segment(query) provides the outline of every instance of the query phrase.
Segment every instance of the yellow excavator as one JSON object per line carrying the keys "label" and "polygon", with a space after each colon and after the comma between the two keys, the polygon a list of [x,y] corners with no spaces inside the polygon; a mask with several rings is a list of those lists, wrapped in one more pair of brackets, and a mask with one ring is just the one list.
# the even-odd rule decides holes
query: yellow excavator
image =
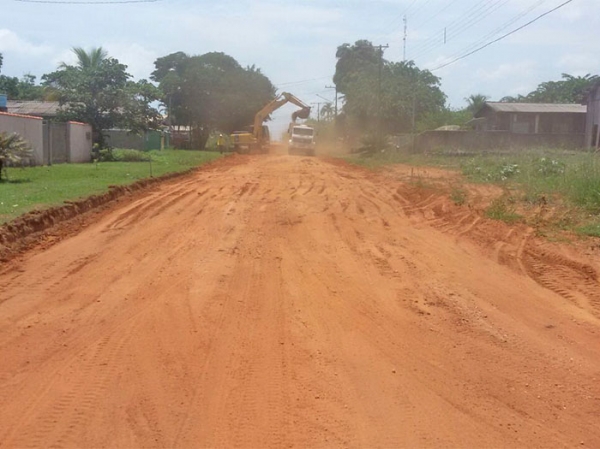
{"label": "yellow excavator", "polygon": [[288,103],[292,103],[301,109],[292,113],[292,121],[295,123],[297,119],[305,119],[309,117],[311,108],[292,94],[283,92],[265,106],[255,115],[254,124],[247,129],[242,131],[234,131],[231,135],[231,140],[234,151],[241,153],[252,153],[256,152],[263,153],[268,153],[269,149],[270,139],[269,129],[263,123],[271,113]]}

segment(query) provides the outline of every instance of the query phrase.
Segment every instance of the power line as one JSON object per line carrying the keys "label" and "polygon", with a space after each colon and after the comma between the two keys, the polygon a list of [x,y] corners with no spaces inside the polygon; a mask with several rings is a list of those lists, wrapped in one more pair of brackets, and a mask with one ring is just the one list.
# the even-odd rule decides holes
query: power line
{"label": "power line", "polygon": [[502,36],[483,45],[474,50],[454,59],[435,68],[431,69],[431,71],[435,71],[448,66],[473,54],[476,53],[489,46],[504,39],[505,38],[519,31],[536,22],[542,18],[563,7],[572,2],[574,0],[568,0],[563,3],[540,15],[530,21],[519,27],[507,33]]}
{"label": "power line", "polygon": [[[468,29],[472,27],[494,12],[499,9],[511,0],[487,0],[487,2],[471,12],[460,18],[460,23],[455,31],[453,25],[459,21],[456,20],[446,27],[444,33],[445,37],[444,42],[445,43],[449,40],[454,38],[461,34]],[[441,44],[434,40],[417,47],[414,51],[418,51],[427,53]]]}
{"label": "power line", "polygon": [[164,0],[118,0],[110,1],[106,0],[94,1],[64,0],[56,0],[58,1],[50,0],[14,0],[12,1],[27,3],[55,4],[67,4],[90,5],[95,5],[102,4],[106,5],[115,4],[122,4],[145,3],[151,3],[160,2]]}
{"label": "power line", "polygon": [[331,76],[324,76],[322,77],[308,79],[296,81],[280,83],[275,83],[275,85],[279,87],[284,86],[298,85],[307,83],[315,81],[319,81],[324,79],[331,78]]}
{"label": "power line", "polygon": [[548,0],[538,0],[538,2],[534,4],[500,26],[465,48],[451,55],[449,58],[452,58],[458,56],[463,53],[467,52],[477,47],[499,33],[515,23],[540,6]]}

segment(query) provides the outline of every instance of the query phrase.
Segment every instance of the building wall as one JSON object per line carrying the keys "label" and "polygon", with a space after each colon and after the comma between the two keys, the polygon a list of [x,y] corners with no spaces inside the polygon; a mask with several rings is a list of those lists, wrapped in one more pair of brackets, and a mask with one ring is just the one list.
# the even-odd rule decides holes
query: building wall
{"label": "building wall", "polygon": [[579,149],[584,147],[584,134],[530,134],[512,133],[504,131],[481,132],[463,131],[429,131],[416,136],[415,148],[420,151],[429,151],[441,149],[454,149],[483,151],[490,150],[502,150],[536,148],[556,148]]}
{"label": "building wall", "polygon": [[487,123],[480,128],[487,131],[508,131],[519,134],[582,134],[585,130],[586,114],[566,113],[533,113],[511,112],[497,112],[488,109],[481,116],[487,118]]}
{"label": "building wall", "polygon": [[600,83],[590,93],[588,100],[588,110],[586,124],[585,141],[586,147],[600,148]]}
{"label": "building wall", "polygon": [[131,149],[139,150],[143,151],[145,146],[144,136],[138,134],[130,133],[126,130],[109,130],[104,133],[107,137],[107,140],[110,146],[114,148]]}
{"label": "building wall", "polygon": [[133,149],[142,151],[157,150],[161,149],[161,131],[148,131],[142,134],[137,134],[124,130],[113,129],[105,132],[109,144],[114,148],[129,149]]}
{"label": "building wall", "polygon": [[59,123],[47,122],[45,125],[48,129],[47,137],[48,141],[47,146],[47,153],[44,159],[47,164],[64,163],[69,162],[68,151],[68,144],[67,123]]}
{"label": "building wall", "polygon": [[29,143],[33,151],[32,161],[36,164],[40,165],[44,163],[44,142],[43,121],[41,118],[26,116],[4,113],[0,113],[0,132],[17,133],[25,140]]}
{"label": "building wall", "polygon": [[76,163],[91,162],[92,146],[92,129],[91,125],[75,122],[69,122],[67,125],[67,132],[69,143],[69,162]]}

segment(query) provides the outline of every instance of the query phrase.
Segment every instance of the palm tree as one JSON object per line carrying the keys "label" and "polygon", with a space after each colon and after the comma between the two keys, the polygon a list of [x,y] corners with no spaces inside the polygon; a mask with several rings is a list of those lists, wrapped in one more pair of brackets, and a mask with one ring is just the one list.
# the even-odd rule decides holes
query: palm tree
{"label": "palm tree", "polygon": [[322,118],[327,121],[331,120],[335,113],[332,103],[329,102],[324,104],[321,108],[320,112],[321,118]]}
{"label": "palm tree", "polygon": [[464,99],[468,104],[467,109],[473,116],[482,108],[485,103],[489,98],[488,96],[481,94],[475,94],[470,96]]}
{"label": "palm tree", "polygon": [[[77,64],[78,68],[83,69],[92,68],[97,68],[103,60],[105,60],[108,56],[108,52],[101,47],[93,48],[88,52],[81,47],[72,47],[73,54],[74,52],[77,57]],[[68,67],[68,64],[62,62],[59,67],[64,68]]]}
{"label": "palm tree", "polygon": [[25,140],[19,135],[15,133],[11,134],[4,132],[0,132],[0,181],[2,177],[2,171],[6,162],[18,163],[24,159],[31,157],[31,149]]}

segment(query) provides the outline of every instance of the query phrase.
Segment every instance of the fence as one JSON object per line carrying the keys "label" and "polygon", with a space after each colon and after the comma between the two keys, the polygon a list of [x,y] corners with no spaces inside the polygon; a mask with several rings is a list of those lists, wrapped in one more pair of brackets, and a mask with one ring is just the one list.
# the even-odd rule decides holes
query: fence
{"label": "fence", "polygon": [[87,162],[91,161],[92,143],[92,134],[91,125],[75,122],[60,123],[44,122],[41,118],[0,112],[0,132],[17,133],[32,146],[33,154],[30,161],[32,165],[39,165],[70,162],[76,163]]}
{"label": "fence", "polygon": [[141,134],[133,133],[126,130],[112,129],[105,132],[105,135],[110,146],[114,148],[133,149],[142,151],[159,150],[169,146],[169,135],[160,131],[147,131]]}
{"label": "fence", "polygon": [[584,134],[522,134],[503,131],[477,132],[471,131],[428,131],[414,136],[414,150],[419,151],[430,151],[440,149],[456,149],[481,151],[535,148],[551,148],[580,149],[585,147]]}
{"label": "fence", "polygon": [[25,140],[29,143],[33,151],[31,162],[35,164],[44,164],[44,124],[42,119],[36,117],[0,112],[0,132],[6,132],[10,134],[17,133]]}

